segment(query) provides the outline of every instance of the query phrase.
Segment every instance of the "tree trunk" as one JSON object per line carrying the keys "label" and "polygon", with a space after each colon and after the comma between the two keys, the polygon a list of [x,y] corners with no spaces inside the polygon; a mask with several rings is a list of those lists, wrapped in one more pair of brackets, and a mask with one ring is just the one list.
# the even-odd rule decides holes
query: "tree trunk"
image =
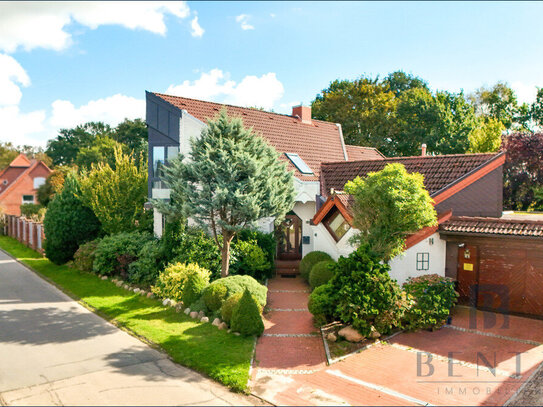
{"label": "tree trunk", "polygon": [[230,244],[233,238],[233,234],[223,232],[223,241],[221,251],[221,277],[227,277],[229,274],[229,268],[230,248]]}

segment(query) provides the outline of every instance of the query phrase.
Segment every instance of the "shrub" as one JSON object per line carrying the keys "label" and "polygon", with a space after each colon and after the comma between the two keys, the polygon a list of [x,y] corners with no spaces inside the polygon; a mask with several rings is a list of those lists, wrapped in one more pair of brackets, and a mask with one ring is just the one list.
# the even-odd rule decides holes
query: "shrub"
{"label": "shrub", "polygon": [[260,306],[264,307],[266,303],[267,288],[259,283],[253,278],[249,276],[236,275],[234,276],[230,276],[213,281],[203,292],[204,299],[208,291],[213,290],[215,286],[220,285],[226,287],[227,294],[223,301],[223,302],[235,293],[242,293],[247,289],[255,298],[260,305]]}
{"label": "shrub", "polygon": [[228,291],[225,285],[221,284],[211,284],[209,289],[205,290],[203,297],[205,303],[208,309],[214,312],[220,309],[227,296]]}
{"label": "shrub", "polygon": [[231,320],[231,329],[240,333],[245,336],[250,336],[254,335],[259,336],[264,332],[264,325],[260,313],[259,307],[256,299],[251,294],[247,288],[241,298],[233,310]]}
{"label": "shrub", "polygon": [[324,252],[318,251],[314,251],[307,254],[301,261],[299,267],[300,275],[305,281],[309,281],[309,277],[311,269],[315,264],[321,261],[328,260],[332,260],[331,256]]}
{"label": "shrub", "polygon": [[95,257],[95,252],[101,239],[96,239],[94,240],[83,244],[79,248],[74,255],[74,264],[76,268],[82,271],[91,272],[93,271],[93,265]]}
{"label": "shrub", "polygon": [[105,237],[100,242],[95,253],[95,257],[93,269],[97,274],[106,275],[119,275],[124,279],[128,279],[128,272],[130,264],[137,260],[140,252],[145,244],[153,239],[152,235],[146,233],[134,232],[125,232]]}
{"label": "shrub", "polygon": [[239,292],[230,296],[223,304],[220,310],[221,312],[221,318],[230,326],[232,314],[235,307],[237,305],[243,294],[243,293]]}
{"label": "shrub", "polygon": [[43,224],[46,237],[45,246],[45,253],[48,259],[57,264],[62,264],[72,259],[74,254],[81,244],[96,238],[100,230],[100,223],[92,211],[82,203],[78,197],[80,194],[80,188],[76,177],[73,173],[69,173],[64,184],[62,191],[54,196],[53,200],[49,203],[47,211],[45,215]]}
{"label": "shrub", "polygon": [[404,318],[404,327],[410,330],[424,329],[428,329],[442,326],[449,315],[451,309],[457,301],[458,294],[454,291],[454,281],[449,278],[440,276],[436,274],[432,274],[413,278],[409,278],[407,282],[403,285],[405,291],[413,300],[413,304],[408,309]]}
{"label": "shrub", "polygon": [[45,215],[46,209],[39,204],[28,203],[20,205],[21,216],[31,220],[39,222],[43,221]]}
{"label": "shrub", "polygon": [[203,229],[194,227],[187,227],[184,233],[181,233],[179,245],[175,248],[175,252],[171,262],[195,263],[211,272],[211,281],[220,278],[221,272],[221,254],[215,242]]}
{"label": "shrub", "polygon": [[[237,292],[239,293],[234,294],[227,299],[223,304],[220,310],[221,317],[223,321],[230,325],[232,316],[234,309],[244,294],[241,292]],[[260,314],[263,308],[253,296],[258,307]]]}
{"label": "shrub", "polygon": [[334,275],[329,283],[331,289],[336,299],[336,305],[333,317],[338,317],[343,323],[350,324],[365,336],[370,334],[372,325],[380,334],[386,334],[396,327],[400,326],[407,303],[405,296],[396,281],[391,279],[389,274],[390,266],[382,263],[380,258],[370,250],[368,245],[363,245],[347,257],[341,257],[333,267]]}
{"label": "shrub", "polygon": [[315,325],[320,326],[325,324],[331,320],[333,316],[336,303],[336,301],[332,292],[332,287],[328,283],[315,288],[313,292],[310,295],[308,305],[309,312],[313,315]]}
{"label": "shrub", "polygon": [[275,259],[277,247],[277,242],[274,233],[265,233],[261,231],[253,229],[243,229],[237,233],[233,243],[240,241],[255,241],[256,243],[263,251],[267,260],[269,269],[265,271],[262,279],[267,278],[272,276],[274,269]]}
{"label": "shrub", "polygon": [[267,260],[265,252],[260,248],[255,240],[248,240],[246,241],[240,240],[232,245],[230,274],[235,275],[248,275],[260,281],[264,280],[271,275],[270,270],[271,269],[269,261]]}
{"label": "shrub", "polygon": [[189,307],[191,311],[199,312],[202,311],[207,314],[208,310],[202,297],[201,296],[198,300],[191,304],[190,305]]}
{"label": "shrub", "polygon": [[137,255],[138,259],[131,263],[128,268],[128,280],[133,283],[148,286],[152,285],[167,262],[165,260],[163,254],[162,246],[159,241],[154,239],[145,243]]}
{"label": "shrub", "polygon": [[312,290],[318,287],[327,283],[333,276],[333,271],[332,266],[336,263],[332,260],[325,260],[315,264],[311,269],[309,277],[309,283]]}
{"label": "shrub", "polygon": [[177,263],[168,265],[164,271],[160,273],[156,281],[156,285],[152,287],[152,291],[161,298],[168,298],[177,301],[181,301],[185,304],[191,304],[195,302],[200,298],[203,288],[208,284],[210,275],[209,271],[204,269],[193,263],[188,264]]}

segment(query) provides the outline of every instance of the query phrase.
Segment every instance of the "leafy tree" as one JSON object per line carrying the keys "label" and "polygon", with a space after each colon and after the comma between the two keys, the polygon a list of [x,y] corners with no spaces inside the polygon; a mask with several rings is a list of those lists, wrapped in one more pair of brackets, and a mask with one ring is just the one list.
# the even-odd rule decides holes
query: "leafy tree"
{"label": "leafy tree", "polygon": [[388,85],[389,89],[397,97],[405,91],[418,88],[422,89],[429,90],[426,81],[425,81],[419,77],[416,77],[410,74],[406,74],[405,72],[400,70],[401,71],[396,71],[386,76],[383,81],[384,84]]}
{"label": "leafy tree", "polygon": [[61,165],[69,165],[74,163],[81,148],[90,147],[98,135],[108,135],[112,132],[110,126],[101,122],[89,122],[82,125],[79,125],[72,129],[61,129],[58,136],[54,139],[48,141],[46,152],[51,158],[54,166]]}
{"label": "leafy tree", "polygon": [[49,203],[52,199],[57,193],[61,192],[63,187],[65,178],[68,173],[74,169],[66,166],[60,166],[55,169],[46,179],[45,183],[40,186],[37,191],[37,200],[42,206],[47,207]]}
{"label": "leafy tree", "polygon": [[538,88],[536,99],[531,106],[530,111],[530,116],[533,121],[535,125],[543,127],[543,88]]}
{"label": "leafy tree", "polygon": [[102,224],[103,230],[108,234],[132,231],[137,228],[137,224],[143,216],[143,206],[147,196],[147,164],[142,160],[137,166],[133,157],[123,153],[120,146],[114,148],[115,170],[107,163],[101,163],[96,166],[92,165],[91,171],[81,179],[81,196],[86,205],[90,207]]}
{"label": "leafy tree", "polygon": [[[284,163],[278,160],[278,152],[250,129],[244,128],[241,118],[229,118],[224,109],[215,119],[209,120],[199,139],[191,141],[190,161],[182,162],[182,157],[178,157],[165,171],[168,175],[166,180],[176,201],[183,202],[181,208],[185,217],[190,217],[203,226],[210,228],[215,241],[221,252],[221,276],[226,277],[229,271],[230,243],[238,231],[249,226],[259,219],[265,217],[275,217],[276,222],[280,222],[294,204],[293,174],[287,171]],[[170,212],[175,211],[175,207],[171,207]]]}
{"label": "leafy tree", "polygon": [[12,143],[10,143],[0,142],[0,171],[2,170],[10,164],[17,156],[19,154],[15,147],[14,147]]}
{"label": "leafy tree", "polygon": [[72,259],[74,254],[80,245],[97,237],[100,229],[100,223],[90,208],[83,204],[79,197],[80,193],[80,185],[75,174],[71,172],[67,175],[62,191],[53,198],[48,207],[44,220],[44,230],[46,238],[45,247],[46,256],[53,262],[57,264],[62,264]]}
{"label": "leafy tree", "polygon": [[532,208],[536,200],[534,197],[534,191],[543,186],[543,133],[512,133],[503,138],[503,149],[506,153],[506,161],[504,165],[504,206],[509,209],[520,210],[526,210]]}
{"label": "leafy tree", "polygon": [[341,123],[344,137],[347,144],[360,145],[376,147],[386,155],[391,153],[389,145],[389,131],[395,109],[395,102],[394,93],[390,91],[388,84],[380,83],[375,79],[361,77],[353,81],[343,80],[334,80],[329,87],[321,92],[312,103],[312,115],[317,119]]}
{"label": "leafy tree", "polygon": [[124,146],[108,136],[104,136],[98,135],[89,147],[84,147],[80,149],[76,156],[75,163],[80,169],[89,170],[93,164],[97,165],[100,163],[107,163],[111,168],[115,169],[115,149],[124,147]]}
{"label": "leafy tree", "polygon": [[117,125],[111,137],[118,142],[126,146],[129,151],[131,151],[136,159],[142,155],[147,158],[148,141],[147,143],[148,137],[147,127],[145,123],[142,119],[136,118],[138,119],[132,120],[126,119]]}
{"label": "leafy tree", "polygon": [[482,87],[477,90],[469,97],[475,107],[477,114],[490,117],[499,121],[504,125],[506,129],[510,129],[513,125],[515,116],[518,109],[517,100],[514,91],[504,82],[499,82],[491,87]]}
{"label": "leafy tree", "polygon": [[409,174],[403,165],[398,163],[389,164],[381,171],[368,174],[364,179],[358,177],[345,185],[345,191],[354,196],[353,210],[354,214],[354,225],[360,232],[355,237],[355,241],[362,244],[368,244],[371,249],[387,261],[404,251],[406,236],[419,231],[422,227],[437,225],[437,217],[429,193],[424,187],[422,174],[416,173]]}
{"label": "leafy tree", "polygon": [[505,129],[504,125],[498,120],[491,118],[486,118],[480,117],[477,121],[477,126],[469,133],[469,152],[474,153],[479,153],[496,152],[500,149],[502,136],[502,133]]}
{"label": "leafy tree", "polygon": [[26,145],[20,146],[15,146],[10,142],[0,142],[0,171],[6,167],[21,153],[25,154],[27,158],[42,161],[48,166],[51,166],[52,162],[51,158],[43,151],[43,148]]}

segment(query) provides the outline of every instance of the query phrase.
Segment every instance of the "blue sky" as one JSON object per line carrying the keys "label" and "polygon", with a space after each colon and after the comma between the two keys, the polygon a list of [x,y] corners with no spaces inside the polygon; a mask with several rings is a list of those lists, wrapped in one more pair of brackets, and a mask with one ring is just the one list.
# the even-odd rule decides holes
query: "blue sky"
{"label": "blue sky", "polygon": [[125,117],[143,117],[145,90],[164,92],[226,103],[260,106],[287,114],[295,103],[310,103],[318,93],[336,78],[355,78],[363,74],[383,76],[399,68],[426,79],[433,89],[470,92],[482,85],[491,85],[500,80],[506,81],[515,89],[520,100],[529,101],[535,96],[536,86],[543,86],[543,26],[540,22],[543,2],[266,2],[72,3],[38,3],[0,2],[0,119],[5,126],[0,141],[43,145],[62,127],[70,127],[84,121],[101,120],[114,125]]}

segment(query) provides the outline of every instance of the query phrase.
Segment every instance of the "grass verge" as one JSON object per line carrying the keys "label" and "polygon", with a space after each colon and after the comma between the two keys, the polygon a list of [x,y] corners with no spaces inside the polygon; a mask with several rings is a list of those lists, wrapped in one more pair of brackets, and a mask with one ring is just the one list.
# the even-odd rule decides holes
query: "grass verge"
{"label": "grass verge", "polygon": [[14,257],[54,283],[72,297],[80,299],[94,309],[96,313],[108,319],[159,346],[170,355],[175,362],[205,374],[236,391],[246,391],[253,345],[253,338],[238,337],[227,333],[208,323],[200,323],[181,313],[176,313],[172,307],[164,307],[158,300],[146,298],[118,287],[108,280],[102,280],[94,274],[82,272],[69,267],[56,265],[11,237],[0,236],[0,247]]}

